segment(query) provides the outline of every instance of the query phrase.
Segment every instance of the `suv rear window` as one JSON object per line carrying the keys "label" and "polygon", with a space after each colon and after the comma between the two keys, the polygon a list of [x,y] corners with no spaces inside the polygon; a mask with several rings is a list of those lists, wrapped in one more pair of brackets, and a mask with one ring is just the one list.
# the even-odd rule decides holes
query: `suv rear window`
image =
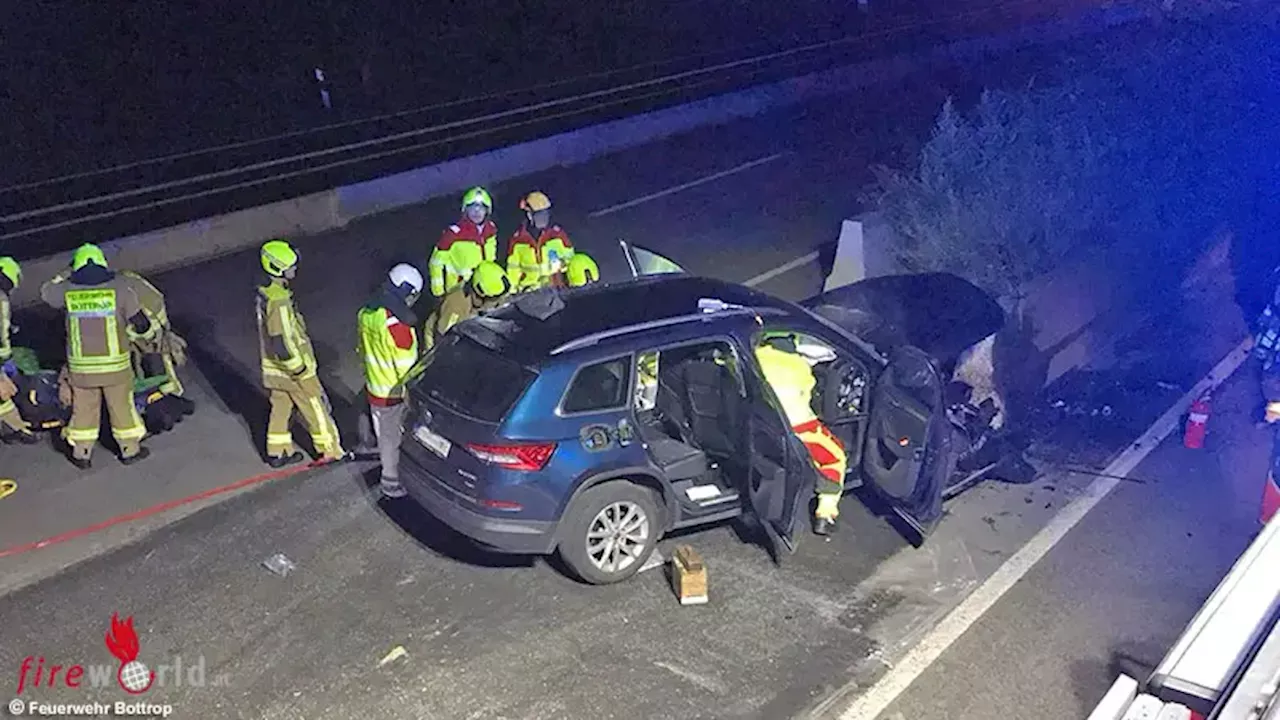
{"label": "suv rear window", "polygon": [[462,414],[486,422],[499,423],[535,377],[535,373],[463,336],[451,334],[445,336],[420,367],[414,388]]}

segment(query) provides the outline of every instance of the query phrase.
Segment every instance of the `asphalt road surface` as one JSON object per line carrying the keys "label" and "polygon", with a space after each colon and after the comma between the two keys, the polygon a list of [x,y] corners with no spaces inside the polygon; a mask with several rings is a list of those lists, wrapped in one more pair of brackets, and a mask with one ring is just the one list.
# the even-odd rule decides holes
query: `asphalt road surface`
{"label": "asphalt road surface", "polygon": [[[170,669],[145,699],[173,703],[180,717],[415,716],[425,718],[518,718],[789,717],[812,707],[886,650],[884,625],[904,601],[902,567],[932,600],[972,588],[1054,513],[1084,480],[1061,478],[1026,488],[988,487],[956,502],[946,525],[924,550],[909,549],[891,525],[854,500],[846,501],[842,532],[829,542],[808,541],[779,568],[733,525],[686,536],[710,562],[712,603],[702,607],[679,607],[660,568],[617,587],[579,586],[546,561],[484,555],[406,502],[379,504],[367,493],[368,470],[346,466],[297,476],[204,511],[130,546],[0,600],[0,614],[9,619],[0,649],[0,675],[10,673],[15,691],[24,657],[45,657],[45,663],[118,665],[101,642],[112,612],[136,617],[143,664],[203,666],[205,678],[176,685]],[[551,193],[561,221],[614,277],[624,270],[613,241],[621,236],[673,257],[692,271],[747,282],[790,298],[816,293],[822,275],[816,262],[798,263],[834,241],[842,218],[855,214],[868,163],[893,159],[877,150],[924,132],[945,92],[1018,79],[1053,62],[1052,54],[1023,54],[986,72],[949,75],[937,69],[902,87],[722,127],[493,188],[505,236],[517,198],[534,187]],[[304,264],[296,287],[346,432],[353,430],[360,381],[354,354],[354,311],[388,264],[403,257],[423,263],[440,229],[457,215],[451,199],[369,219],[344,230],[300,241]],[[157,277],[211,387],[251,430],[261,424],[251,303],[257,257],[243,253]],[[28,688],[27,699],[117,700],[123,693],[112,688]],[[297,568],[283,578],[259,565],[274,553],[285,553]],[[927,611],[895,630],[898,644],[917,636]],[[895,592],[864,592],[884,579]],[[139,472],[164,474],[154,463]]]}

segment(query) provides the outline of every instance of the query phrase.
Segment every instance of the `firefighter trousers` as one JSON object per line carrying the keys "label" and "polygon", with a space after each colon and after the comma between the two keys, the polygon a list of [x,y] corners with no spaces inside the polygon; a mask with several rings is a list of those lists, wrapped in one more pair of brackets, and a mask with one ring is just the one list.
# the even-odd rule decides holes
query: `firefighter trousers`
{"label": "firefighter trousers", "polygon": [[21,417],[15,404],[10,400],[0,402],[0,434],[7,434],[7,431],[19,432],[21,433],[30,432],[30,427]]}
{"label": "firefighter trousers", "polygon": [[315,451],[326,458],[335,459],[343,455],[340,438],[327,396],[317,377],[312,377],[298,381],[287,389],[269,388],[270,413],[267,431],[267,454],[271,457],[283,457],[295,453],[295,447],[290,428],[295,407],[301,416],[311,436]]}
{"label": "firefighter trousers", "polygon": [[844,481],[848,462],[846,452],[839,440],[817,419],[793,427],[793,431],[801,440],[808,451],[822,479],[816,490],[819,495],[830,494],[839,495],[843,493]]}
{"label": "firefighter trousers", "polygon": [[89,459],[99,436],[102,405],[106,406],[113,436],[120,450],[121,458],[130,458],[139,452],[141,442],[146,434],[145,425],[134,404],[132,382],[124,382],[100,387],[80,387],[72,384],[72,414],[63,436],[71,447],[73,456],[78,459]]}

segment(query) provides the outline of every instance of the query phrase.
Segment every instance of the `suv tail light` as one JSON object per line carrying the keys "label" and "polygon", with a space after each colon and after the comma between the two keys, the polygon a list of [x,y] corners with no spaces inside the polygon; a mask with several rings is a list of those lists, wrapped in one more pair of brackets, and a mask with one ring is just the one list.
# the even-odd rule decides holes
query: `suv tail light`
{"label": "suv tail light", "polygon": [[507,444],[501,445],[467,444],[468,449],[480,460],[488,464],[520,471],[538,471],[544,468],[556,448],[556,443],[539,443],[535,444]]}

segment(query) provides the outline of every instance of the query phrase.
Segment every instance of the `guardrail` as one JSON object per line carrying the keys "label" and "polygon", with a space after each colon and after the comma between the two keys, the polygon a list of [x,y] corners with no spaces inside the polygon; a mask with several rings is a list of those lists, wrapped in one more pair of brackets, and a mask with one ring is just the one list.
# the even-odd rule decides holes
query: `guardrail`
{"label": "guardrail", "polygon": [[[1036,4],[1018,0],[917,23],[706,65],[706,55],[573,78],[517,91],[422,107],[397,113],[156,158],[0,189],[0,207],[13,208],[0,217],[0,250],[26,259],[67,249],[89,237],[116,237],[303,195],[396,172],[695,99],[850,64],[884,49],[885,40],[902,39],[910,31],[916,44],[937,40],[922,33],[932,27],[948,29],[959,23],[1011,21],[1015,12]],[[420,122],[423,115],[432,116],[430,124],[405,127]]]}

